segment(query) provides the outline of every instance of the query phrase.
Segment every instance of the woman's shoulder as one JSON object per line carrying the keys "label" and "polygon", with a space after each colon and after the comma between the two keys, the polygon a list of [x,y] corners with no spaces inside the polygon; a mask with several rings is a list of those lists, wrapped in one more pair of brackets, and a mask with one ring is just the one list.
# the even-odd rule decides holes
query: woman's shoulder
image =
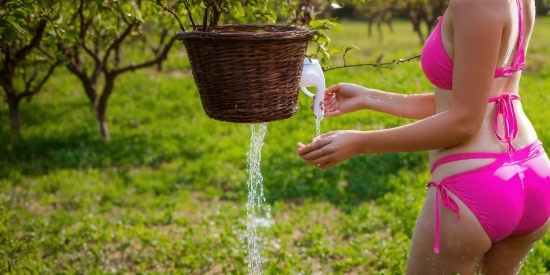
{"label": "woman's shoulder", "polygon": [[484,24],[490,24],[493,26],[506,23],[506,21],[509,17],[509,5],[507,5],[508,1],[504,0],[485,0],[481,1],[477,0],[450,0],[448,8],[445,14],[446,17],[450,17],[453,25],[463,22],[470,23],[467,25],[475,24],[479,24],[479,27],[487,26]]}
{"label": "woman's shoulder", "polygon": [[486,0],[482,1],[476,0],[450,0],[449,3],[449,7],[453,7],[461,9],[466,9],[472,11],[473,9],[482,8],[496,11],[498,10],[505,5],[509,3],[509,0]]}

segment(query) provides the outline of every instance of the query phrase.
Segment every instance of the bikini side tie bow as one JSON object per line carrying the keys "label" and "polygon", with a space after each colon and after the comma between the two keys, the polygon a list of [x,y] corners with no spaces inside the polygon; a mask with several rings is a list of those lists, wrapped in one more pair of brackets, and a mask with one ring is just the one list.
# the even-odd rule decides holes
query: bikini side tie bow
{"label": "bikini side tie bow", "polygon": [[458,219],[455,221],[455,225],[460,219],[460,210],[458,205],[454,199],[449,196],[443,184],[436,181],[430,181],[426,186],[426,191],[432,186],[436,186],[435,209],[435,229],[434,252],[438,254],[440,250],[439,248],[440,242],[440,216],[439,199],[439,195],[441,195],[441,199],[443,207],[447,208],[453,212],[458,214]]}
{"label": "bikini side tie bow", "polygon": [[[513,139],[515,139],[518,133],[518,126],[513,103],[512,104],[512,100],[518,100],[520,99],[519,95],[515,94],[511,94],[505,93],[498,97],[489,99],[489,103],[496,102],[496,107],[494,119],[494,130],[497,137],[502,143],[506,143],[508,146],[508,152],[511,157],[516,150],[511,143]],[[499,134],[499,117],[502,117],[503,135]]]}

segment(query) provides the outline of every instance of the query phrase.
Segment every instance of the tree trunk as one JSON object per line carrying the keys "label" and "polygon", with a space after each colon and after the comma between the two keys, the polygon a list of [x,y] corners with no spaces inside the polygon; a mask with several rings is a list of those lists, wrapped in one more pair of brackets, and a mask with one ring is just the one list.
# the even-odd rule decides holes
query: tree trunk
{"label": "tree trunk", "polygon": [[413,28],[414,30],[418,35],[420,42],[420,44],[423,44],[425,41],[425,37],[424,39],[423,33],[422,31],[420,22],[416,20],[414,20],[413,23]]}
{"label": "tree trunk", "polygon": [[95,110],[96,114],[97,113],[96,117],[98,124],[99,129],[102,136],[105,141],[110,141],[110,134],[108,125],[106,121],[105,120],[105,113],[101,114],[100,115],[99,110]]}
{"label": "tree trunk", "polygon": [[115,79],[117,75],[109,73],[105,75],[105,85],[103,89],[102,93],[97,100],[94,105],[94,112],[96,116],[96,120],[97,120],[100,132],[105,141],[110,141],[110,134],[108,124],[105,119],[106,112],[107,108],[108,99],[112,93],[114,86]]}
{"label": "tree trunk", "polygon": [[16,138],[20,138],[21,134],[20,128],[19,105],[20,99],[18,99],[11,80],[9,71],[2,70],[3,76],[0,76],[0,83],[2,88],[4,89],[6,102],[8,105],[9,114],[11,123],[12,131]]}
{"label": "tree trunk", "polygon": [[390,29],[391,33],[394,33],[393,22],[392,24],[392,20],[391,17],[388,21],[388,25]]}
{"label": "tree trunk", "polygon": [[7,99],[11,124],[12,128],[12,131],[16,138],[20,138],[21,136],[19,109],[19,100],[15,97],[11,97],[10,95]]}
{"label": "tree trunk", "polygon": [[382,26],[382,22],[380,21],[377,22],[377,27],[379,38],[380,43],[383,43],[383,37]]}
{"label": "tree trunk", "polygon": [[98,124],[98,127],[103,139],[106,141],[110,141],[110,134],[108,124],[105,117],[106,111],[106,104],[102,104],[100,100],[99,100],[94,104],[92,105],[94,116],[95,117]]}

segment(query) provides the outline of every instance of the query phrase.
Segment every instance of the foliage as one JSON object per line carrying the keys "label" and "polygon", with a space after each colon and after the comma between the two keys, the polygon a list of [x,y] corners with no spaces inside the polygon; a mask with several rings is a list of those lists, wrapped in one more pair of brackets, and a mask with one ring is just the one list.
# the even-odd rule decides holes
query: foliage
{"label": "foliage", "polygon": [[[81,0],[77,2],[71,1],[64,1],[64,15],[56,18],[47,18],[57,29],[56,33],[59,37],[58,48],[66,60],[67,67],[80,81],[91,106],[102,136],[106,140],[110,140],[110,132],[105,119],[108,101],[113,91],[116,78],[122,74],[155,65],[159,66],[167,58],[168,52],[175,41],[174,37],[167,39],[168,30],[160,27],[161,36],[158,41],[152,41],[146,37],[147,33],[143,30],[145,21],[143,15],[152,15],[146,19],[152,18],[156,27],[162,26],[155,13],[149,9],[154,9],[149,2],[121,1],[107,1],[97,0],[91,1]],[[138,47],[145,48],[151,47],[151,52],[145,51],[141,57],[131,60],[123,60],[124,43],[130,43]],[[103,81],[99,80],[103,76]]]}
{"label": "foliage", "polygon": [[[89,114],[89,101],[80,90],[80,81],[61,67],[44,88],[44,93],[21,106],[26,135],[17,142],[10,139],[5,106],[0,105],[0,231],[0,274],[247,274],[245,239],[246,207],[246,155],[250,133],[250,126],[213,121],[205,115],[183,51],[172,50],[171,54],[182,56],[167,60],[162,74],[150,69],[121,75],[110,102],[108,121],[114,134],[111,142],[105,143],[97,136],[93,118]],[[300,96],[298,113],[290,119],[269,123],[263,150],[261,167],[268,204],[275,224],[260,229],[265,274],[403,274],[414,223],[425,196],[424,187],[429,178],[426,152],[359,156],[327,171],[318,170],[303,163],[296,155],[296,142],[308,142],[316,132],[308,98]],[[550,130],[547,126],[550,79],[548,33],[550,18],[537,19],[521,84],[523,107],[548,151],[550,142]],[[395,22],[395,33],[385,33],[384,44],[373,43],[367,36],[365,24],[344,22],[344,31],[332,33],[334,47],[339,48],[352,43],[363,50],[347,58],[354,63],[374,59],[383,53],[390,59],[414,55],[421,50],[407,22]],[[402,93],[422,93],[432,88],[417,63],[406,63],[391,70],[364,67],[330,71],[325,74],[328,84],[345,81]],[[380,129],[405,124],[407,120],[366,111],[321,121],[322,132],[340,129]],[[536,275],[550,272],[550,234],[536,244],[519,274]],[[126,43],[128,59],[138,58],[144,53]]]}
{"label": "foliage", "polygon": [[550,1],[546,0],[535,0],[536,14],[540,16],[547,16],[550,11]]}
{"label": "foliage", "polygon": [[407,19],[412,24],[414,33],[417,33],[420,43],[424,43],[428,33],[434,28],[437,22],[437,18],[442,15],[449,3],[449,0],[393,0],[389,1],[383,0],[349,0],[345,2],[352,7],[348,10],[352,10],[354,18],[359,18],[369,22],[369,35],[373,25],[376,24],[379,32],[380,37],[382,40],[381,31],[382,22],[386,24],[392,29],[392,22],[394,16]]}
{"label": "foliage", "polygon": [[0,13],[0,30],[1,34],[0,41],[0,85],[4,93],[4,101],[8,104],[12,131],[16,137],[20,136],[19,102],[24,99],[29,100],[39,92],[61,61],[55,48],[56,38],[50,34],[47,21],[42,17],[59,13],[59,6],[56,0],[46,2],[42,1],[3,1],[2,5],[6,7]]}
{"label": "foliage", "polygon": [[[269,0],[255,0],[251,1],[231,0],[177,0],[173,7],[177,11],[183,8],[182,12],[186,15],[185,19],[180,19],[176,12],[171,12],[180,24],[182,31],[186,31],[185,25],[191,24],[191,30],[199,30],[205,32],[212,32],[219,25],[220,21],[225,21],[248,22],[257,19],[266,20],[273,23],[276,21],[277,17],[274,11],[268,8]],[[154,0],[154,2],[165,10],[170,11],[169,7],[160,0]],[[189,24],[183,24],[186,20]],[[202,19],[200,21],[196,19]]]}
{"label": "foliage", "polygon": [[0,11],[0,42],[3,46],[6,43],[10,43],[14,41],[16,37],[17,32],[23,33],[26,31],[18,24],[26,19],[27,11],[24,9],[29,8],[33,5],[33,2],[19,1],[7,1],[1,5],[5,8]]}
{"label": "foliage", "polygon": [[[279,1],[257,0],[253,1],[231,0],[181,0],[174,3],[173,7],[169,7],[160,0],[155,0],[155,3],[164,10],[171,13],[179,23],[182,31],[186,31],[185,25],[191,24],[191,30],[206,32],[213,32],[220,22],[231,23],[252,23],[258,21],[266,22],[272,24],[277,23],[278,20],[292,25],[303,25],[313,30],[314,34],[313,42],[317,47],[308,53],[308,56],[312,58],[323,58],[326,67],[331,65],[331,55],[338,54],[345,56],[346,52],[357,48],[352,46],[341,49],[333,49],[329,47],[331,39],[326,33],[330,31],[341,31],[342,27],[334,18],[324,19],[315,19],[315,15],[323,11],[323,5],[316,13],[313,4],[307,4],[309,1],[295,0]],[[178,16],[178,13],[186,15],[182,17]],[[202,21],[197,21],[196,18],[202,18]]]}

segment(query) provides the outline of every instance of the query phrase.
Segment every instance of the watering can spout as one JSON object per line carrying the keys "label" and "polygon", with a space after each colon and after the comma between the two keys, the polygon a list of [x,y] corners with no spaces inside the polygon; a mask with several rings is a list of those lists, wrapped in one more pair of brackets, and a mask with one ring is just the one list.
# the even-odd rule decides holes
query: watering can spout
{"label": "watering can spout", "polygon": [[324,116],[324,112],[321,107],[322,102],[324,98],[325,86],[325,80],[323,72],[318,60],[314,59],[305,58],[304,63],[300,85],[301,89],[304,93],[310,97],[314,97],[312,93],[308,91],[306,87],[315,87],[317,92],[314,102],[313,109],[314,113],[317,118],[321,118]]}

